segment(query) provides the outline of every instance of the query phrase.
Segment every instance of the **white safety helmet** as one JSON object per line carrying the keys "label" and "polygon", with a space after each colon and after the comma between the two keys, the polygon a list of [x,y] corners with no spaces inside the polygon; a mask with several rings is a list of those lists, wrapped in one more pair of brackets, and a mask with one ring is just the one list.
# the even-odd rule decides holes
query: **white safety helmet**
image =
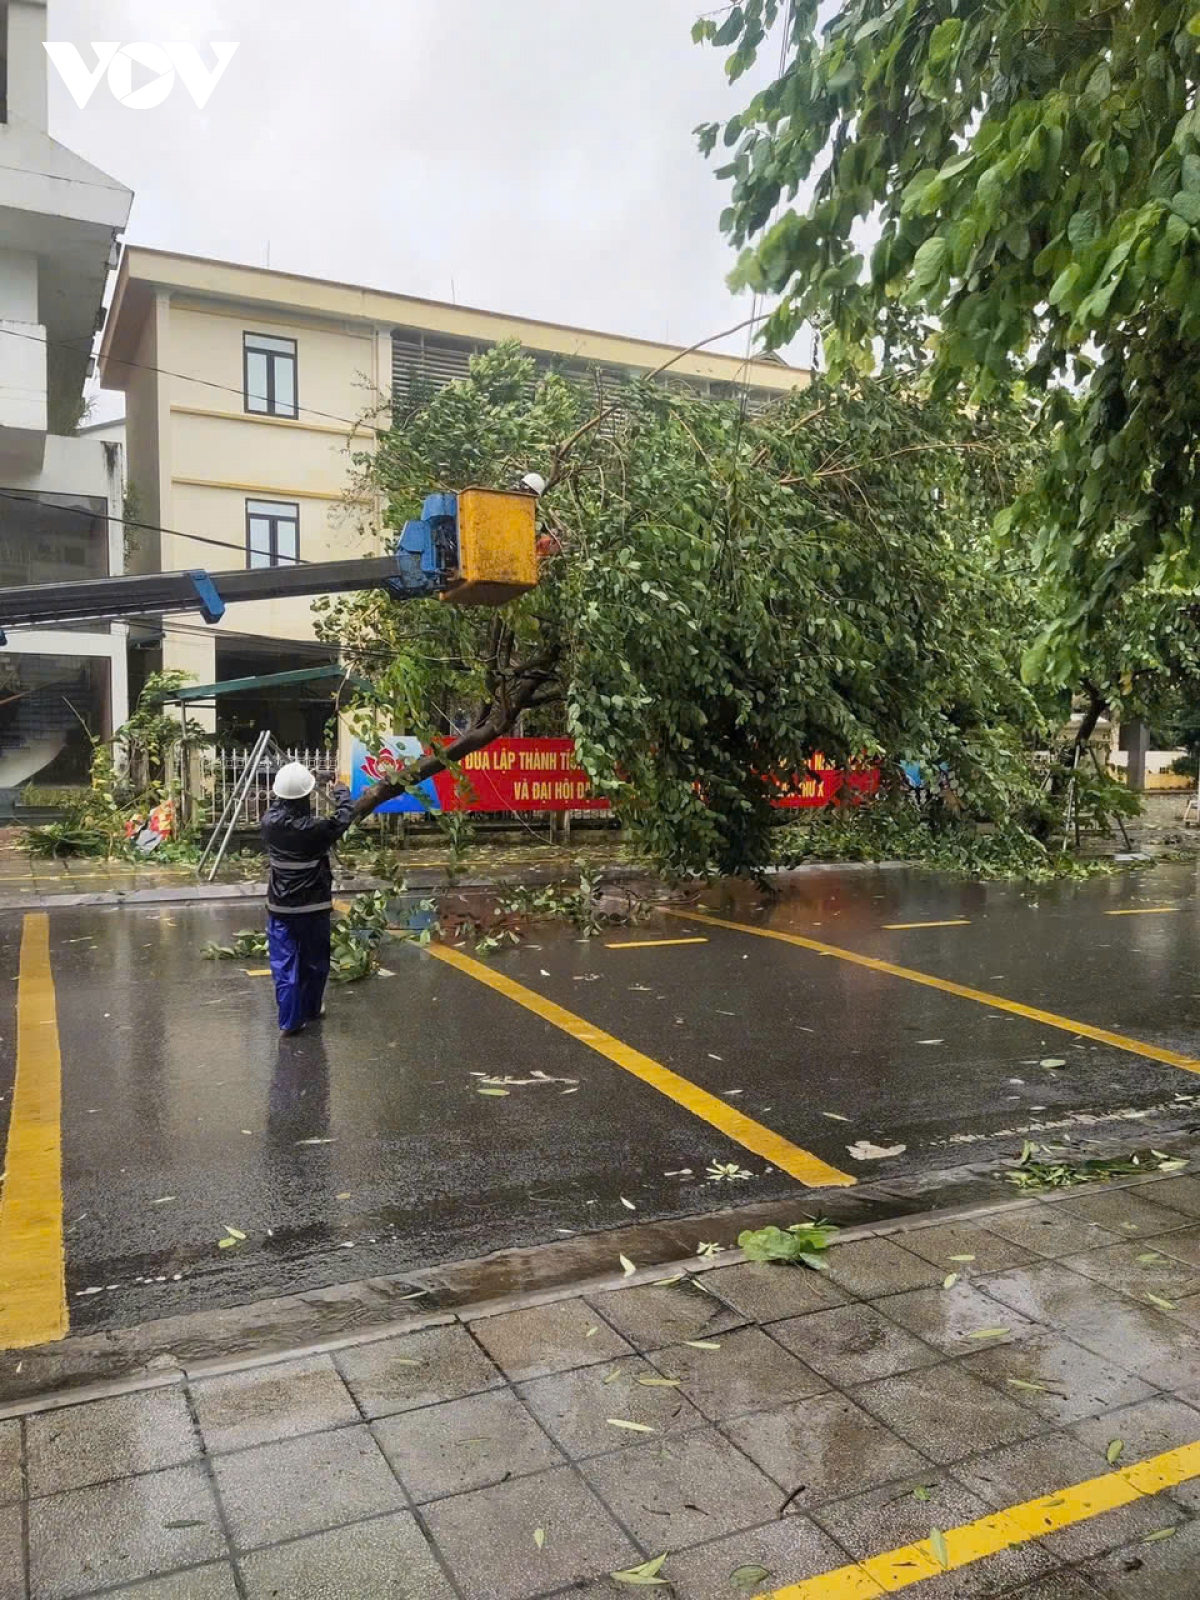
{"label": "white safety helmet", "polygon": [[546,491],[547,485],[546,479],[540,474],[535,472],[529,472],[521,478],[521,487],[539,497]]}
{"label": "white safety helmet", "polygon": [[301,762],[289,762],[280,768],[274,780],[273,791],[277,797],[286,800],[294,800],[306,797],[313,791],[316,785],[316,778]]}

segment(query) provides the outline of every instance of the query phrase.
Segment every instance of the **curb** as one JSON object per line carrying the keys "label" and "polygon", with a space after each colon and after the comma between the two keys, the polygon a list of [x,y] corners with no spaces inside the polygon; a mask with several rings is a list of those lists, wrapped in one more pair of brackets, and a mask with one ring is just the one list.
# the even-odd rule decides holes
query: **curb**
{"label": "curb", "polygon": [[[334,1353],[434,1327],[475,1323],[492,1317],[575,1298],[658,1284],[665,1278],[701,1276],[712,1271],[748,1262],[744,1251],[734,1248],[708,1258],[693,1256],[655,1263],[631,1272],[604,1272],[536,1289],[519,1290],[447,1309],[434,1309],[384,1321],[358,1331],[239,1356],[179,1362],[169,1369],[170,1355],[153,1356],[143,1372],[109,1380],[64,1387],[0,1403],[0,1421],[109,1398],[163,1388]],[[861,1240],[901,1236],[948,1224],[961,1223],[1078,1197],[1082,1185],[1058,1192],[949,1207],[841,1229],[831,1249]],[[1166,1182],[1175,1175],[1154,1172],[1116,1179],[1093,1188],[1095,1193]]]}

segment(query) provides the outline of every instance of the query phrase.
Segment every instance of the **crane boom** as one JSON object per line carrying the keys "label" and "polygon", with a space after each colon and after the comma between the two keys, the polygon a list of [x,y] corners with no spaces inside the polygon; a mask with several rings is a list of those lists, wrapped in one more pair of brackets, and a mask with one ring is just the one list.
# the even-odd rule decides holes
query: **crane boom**
{"label": "crane boom", "polygon": [[199,610],[207,623],[218,623],[229,603],[384,588],[396,602],[439,595],[458,604],[500,605],[537,584],[534,494],[469,489],[458,492],[427,496],[422,518],[406,523],[393,552],[388,556],[213,572],[200,569],[20,586],[0,590],[0,646],[6,642],[5,629]]}

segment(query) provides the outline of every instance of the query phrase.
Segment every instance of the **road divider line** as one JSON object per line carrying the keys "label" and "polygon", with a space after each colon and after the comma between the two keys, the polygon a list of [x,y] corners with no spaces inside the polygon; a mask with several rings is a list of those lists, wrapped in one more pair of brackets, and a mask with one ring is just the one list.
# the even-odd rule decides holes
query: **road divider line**
{"label": "road divider line", "polygon": [[609,949],[627,949],[654,948],[666,946],[691,945],[710,942],[706,936],[657,939],[610,942],[604,946]]}
{"label": "road divider line", "polygon": [[853,1186],[857,1180],[738,1111],[725,1102],[608,1033],[493,968],[449,946],[430,943],[425,952],[520,1005],[635,1076],[735,1142],[808,1187]]}
{"label": "road divider line", "polygon": [[928,921],[883,924],[884,930],[893,931],[926,928],[935,928],[965,926],[970,925],[970,919],[949,919]]}
{"label": "road divider line", "polygon": [[1200,1476],[1200,1441],[1177,1448],[1140,1463],[1004,1509],[942,1533],[938,1550],[932,1538],[759,1595],[758,1600],[877,1600],[881,1596],[967,1566],[1012,1547],[1031,1543],[1049,1534],[1158,1493]]}
{"label": "road divider line", "polygon": [[3,1195],[0,1201],[0,1349],[22,1348],[64,1338],[68,1330],[64,1254],[61,1141],[61,1062],[47,913],[29,913],[23,918],[17,1001],[17,1052]]}
{"label": "road divider line", "polygon": [[1000,1010],[1131,1053],[1200,1075],[1200,1060],[1154,1044],[1110,1031],[1042,1009],[1025,1005],[996,994],[976,989],[921,971],[803,936],[772,929],[755,927],[709,914],[672,907],[663,907],[670,915],[752,936],[768,938],[794,945],[820,955],[838,959],[887,975],[899,978],[982,1004],[993,1010]]}
{"label": "road divider line", "polygon": [[1104,914],[1108,916],[1126,916],[1177,913],[1181,908],[1175,905],[1165,905],[1155,907],[1118,909],[1108,910]]}

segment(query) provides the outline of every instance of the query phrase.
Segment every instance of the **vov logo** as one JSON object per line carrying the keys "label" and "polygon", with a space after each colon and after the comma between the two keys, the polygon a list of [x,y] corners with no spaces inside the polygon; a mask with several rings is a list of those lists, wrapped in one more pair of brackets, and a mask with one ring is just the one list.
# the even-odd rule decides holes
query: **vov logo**
{"label": "vov logo", "polygon": [[[113,96],[126,108],[140,110],[161,106],[174,89],[177,75],[184,83],[199,109],[203,109],[239,46],[236,42],[213,43],[214,66],[205,66],[196,47],[189,43],[91,42],[96,65],[88,67],[74,42],[44,42],[44,47],[80,110],[86,107],[104,75]],[[134,65],[154,75],[134,88]]]}

